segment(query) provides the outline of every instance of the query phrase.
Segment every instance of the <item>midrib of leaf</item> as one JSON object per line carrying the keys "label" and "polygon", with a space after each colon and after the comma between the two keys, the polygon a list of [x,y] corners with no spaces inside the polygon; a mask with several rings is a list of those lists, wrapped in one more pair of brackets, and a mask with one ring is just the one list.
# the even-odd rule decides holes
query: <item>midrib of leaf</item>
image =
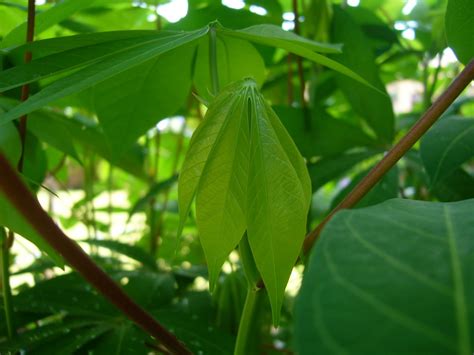
{"label": "midrib of leaf", "polygon": [[125,333],[125,330],[127,326],[128,325],[124,324],[120,327],[119,339],[115,353],[117,355],[121,354],[121,351],[124,337]]}
{"label": "midrib of leaf", "polygon": [[437,168],[433,177],[433,183],[437,182],[440,171],[444,161],[445,160],[448,153],[457,142],[462,139],[465,135],[469,134],[471,130],[474,130],[474,125],[469,128],[463,132],[454,139],[450,141],[450,142],[444,151],[441,157],[438,162]]}
{"label": "midrib of leaf", "polygon": [[448,207],[443,204],[443,209],[447,230],[447,236],[450,254],[454,291],[453,297],[459,338],[458,339],[458,354],[462,355],[466,355],[470,354],[470,343],[469,326],[468,313],[465,296],[465,290],[460,259],[456,243],[456,239],[452,222]]}
{"label": "midrib of leaf", "polygon": [[370,305],[377,311],[388,318],[401,325],[417,333],[423,334],[431,339],[431,340],[451,348],[455,347],[453,339],[448,337],[443,333],[435,329],[420,322],[409,315],[403,313],[395,309],[342,276],[337,269],[337,267],[333,260],[327,247],[330,242],[326,242],[323,248],[323,255],[330,272],[333,276],[335,281],[344,289],[358,298],[362,301]]}

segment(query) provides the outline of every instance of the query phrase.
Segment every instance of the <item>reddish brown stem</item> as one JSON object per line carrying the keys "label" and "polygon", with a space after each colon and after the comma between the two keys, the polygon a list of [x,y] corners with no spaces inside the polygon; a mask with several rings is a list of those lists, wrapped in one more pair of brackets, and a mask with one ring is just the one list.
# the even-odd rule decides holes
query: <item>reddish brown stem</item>
{"label": "reddish brown stem", "polygon": [[87,254],[72,240],[65,235],[42,208],[37,200],[31,193],[8,162],[4,155],[0,153],[0,189],[14,206],[43,238],[50,245],[76,270],[105,297],[141,328],[154,337],[175,354],[192,354],[189,350],[171,333],[162,326],[149,314],[131,299],[127,295],[101,268],[97,266]]}
{"label": "reddish brown stem", "polygon": [[344,199],[341,203],[334,208],[329,214],[312,232],[307,235],[303,248],[304,253],[308,254],[321,232],[327,222],[340,210],[350,208],[357,204],[381,179],[425,133],[445,111],[469,84],[474,78],[474,58],[456,78],[445,91],[431,106],[419,120],[410,130],[358,184]]}
{"label": "reddish brown stem", "polygon": [[[27,21],[26,43],[32,42],[34,37],[35,19],[35,0],[28,0]],[[19,131],[21,143],[22,144],[21,155],[17,167],[18,171],[22,172],[23,168],[25,146],[27,126],[27,115],[20,116],[19,127]],[[22,85],[21,94],[21,100],[22,102],[27,100],[29,96],[29,84]],[[24,57],[24,62],[29,63],[32,58],[32,54],[30,51],[26,51]]]}

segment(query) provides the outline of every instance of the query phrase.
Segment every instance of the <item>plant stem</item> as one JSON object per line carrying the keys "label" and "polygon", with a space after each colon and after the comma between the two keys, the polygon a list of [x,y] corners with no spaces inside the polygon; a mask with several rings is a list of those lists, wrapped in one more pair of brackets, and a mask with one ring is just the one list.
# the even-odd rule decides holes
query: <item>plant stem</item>
{"label": "plant stem", "polygon": [[255,309],[259,298],[263,291],[257,288],[252,287],[249,283],[245,303],[240,322],[234,351],[234,355],[246,355],[252,352],[248,349],[249,345],[249,336],[251,333],[253,327],[255,315],[256,314]]}
{"label": "plant stem", "polygon": [[217,36],[214,22],[210,25],[209,36],[209,65],[213,95],[217,95],[220,90],[219,86],[219,82],[217,62]]}
{"label": "plant stem", "polygon": [[[35,0],[28,0],[27,19],[26,43],[32,42],[34,37],[35,17]],[[27,115],[23,115],[20,119],[18,128],[22,147],[21,151],[21,155],[17,167],[19,172],[22,172],[23,168],[24,158],[25,145],[27,126]],[[22,85],[21,94],[21,100],[22,102],[27,100],[29,96],[29,84]],[[26,51],[24,57],[24,62],[29,63],[32,58],[32,54],[30,51]]]}
{"label": "plant stem", "polygon": [[304,254],[308,254],[326,223],[340,210],[350,208],[359,202],[380,180],[424,134],[436,121],[469,84],[474,78],[474,60],[471,61],[436,101],[430,107],[410,130],[359,183],[344,199],[340,204],[336,206],[322,222],[310,233],[306,237],[303,247]]}
{"label": "plant stem", "polygon": [[175,354],[192,354],[189,350],[172,334],[136,303],[79,247],[77,243],[67,237],[42,208],[37,199],[34,197],[4,156],[0,152],[0,189],[17,210],[54,250],[64,257],[70,266],[76,270],[107,299],[119,309],[130,319],[149,334],[154,337]]}
{"label": "plant stem", "polygon": [[12,296],[10,284],[9,259],[10,254],[9,251],[9,245],[8,241],[7,236],[3,227],[0,227],[1,253],[1,274],[3,297],[3,303],[6,323],[7,327],[8,337],[10,339],[15,335],[14,318],[13,308],[12,303]]}

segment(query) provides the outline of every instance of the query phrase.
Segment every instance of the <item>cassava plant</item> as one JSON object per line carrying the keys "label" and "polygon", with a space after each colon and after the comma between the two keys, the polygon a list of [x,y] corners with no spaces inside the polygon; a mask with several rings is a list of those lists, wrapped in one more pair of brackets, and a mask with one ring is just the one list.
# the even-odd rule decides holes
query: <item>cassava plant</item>
{"label": "cassava plant", "polygon": [[195,354],[471,354],[474,350],[473,262],[474,258],[474,111],[472,103],[474,8],[465,0],[371,3],[312,1],[186,1],[187,14],[175,23],[166,7],[180,5],[179,1],[151,1],[65,0],[57,2],[14,0],[0,4],[0,227],[1,260],[0,353]]}

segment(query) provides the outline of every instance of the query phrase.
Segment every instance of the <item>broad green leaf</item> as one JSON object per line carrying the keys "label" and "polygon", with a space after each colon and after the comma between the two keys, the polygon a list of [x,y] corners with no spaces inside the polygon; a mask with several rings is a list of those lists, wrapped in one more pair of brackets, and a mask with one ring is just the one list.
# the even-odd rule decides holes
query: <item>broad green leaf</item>
{"label": "broad green leaf", "polygon": [[180,231],[187,216],[192,199],[196,194],[197,216],[197,223],[200,234],[200,239],[208,262],[210,287],[213,291],[221,267],[228,255],[236,246],[242,237],[246,227],[245,218],[245,211],[246,185],[248,169],[248,151],[244,148],[248,146],[248,109],[247,92],[249,88],[239,82],[229,86],[221,92],[211,105],[203,122],[193,135],[179,179]]}
{"label": "broad green leaf", "polygon": [[[265,78],[265,66],[262,58],[257,50],[248,41],[222,36],[217,36],[217,61],[219,84],[221,88],[233,82],[246,77],[253,77],[261,88]],[[198,49],[194,71],[194,82],[196,89],[201,97],[210,100],[212,89],[209,66],[209,38],[203,38],[200,43]]]}
{"label": "broad green leaf", "polygon": [[[75,12],[93,5],[98,0],[83,0],[79,1],[73,0],[64,0],[44,12],[38,13],[35,17],[35,34],[38,35],[50,27],[66,19]],[[6,36],[2,42],[2,47],[8,47],[16,44],[20,44],[25,41],[26,35],[27,23],[25,22],[15,28]]]}
{"label": "broad green leaf", "polygon": [[455,117],[447,117],[438,122],[434,127],[427,132],[421,142],[420,152],[423,163],[427,172],[431,179],[431,184],[433,187],[440,181],[449,175],[458,167],[463,163],[474,156],[474,119]]}
{"label": "broad green leaf", "polygon": [[302,109],[290,107],[279,106],[273,108],[298,147],[302,155],[309,158],[316,156],[323,156],[341,153],[351,148],[368,146],[376,144],[374,139],[368,136],[363,130],[356,126],[340,119],[336,119],[330,116],[327,112],[320,108],[315,107],[306,113],[310,116],[311,124],[310,128],[305,127],[305,114]]}
{"label": "broad green leaf", "polygon": [[300,50],[302,48],[317,52],[326,53],[341,53],[341,45],[316,42],[297,35],[292,32],[284,30],[279,26],[268,24],[262,24],[260,25],[256,25],[240,30],[231,31],[218,27],[218,30],[227,35],[274,47],[284,48],[291,52]]}
{"label": "broad green leaf", "polygon": [[298,256],[305,233],[305,226],[311,191],[310,182],[305,163],[284,127],[258,90],[254,79],[245,79],[228,86],[211,104],[204,120],[193,136],[179,180],[180,230],[189,211],[192,200],[196,194],[197,225],[201,242],[208,262],[210,285],[213,290],[221,267],[228,255],[237,245],[247,229],[248,240],[258,270],[263,278],[272,306],[274,324],[278,323],[285,288],[293,266]]}
{"label": "broad green leaf", "polygon": [[[287,35],[294,37],[280,28],[279,29],[274,37],[267,38],[268,33],[265,31],[265,36],[258,32],[254,33],[243,30],[231,30],[221,27],[217,27],[218,32],[223,36],[229,36],[248,40],[255,43],[281,48],[317,63],[318,63],[343,74],[368,86],[375,90],[380,92],[380,90],[350,69],[342,64],[329,58],[315,52],[314,50],[314,46],[309,46],[313,48],[307,48],[306,40],[299,37],[301,41],[288,40]],[[338,52],[340,50],[337,49],[328,51],[332,53]],[[285,33],[281,34],[280,30]]]}
{"label": "broad green leaf", "polygon": [[[287,134],[282,127],[275,124],[275,116],[268,104],[264,100],[262,96],[256,93],[251,97],[250,128],[250,159],[246,214],[248,239],[258,269],[263,279],[272,307],[273,324],[278,324],[285,288],[293,266],[299,254],[306,230],[306,215],[309,207],[310,193],[309,179],[306,170],[303,176],[295,168],[293,164],[304,165],[302,158],[293,154],[289,154],[284,145],[292,140],[288,137],[284,140],[280,137]],[[297,150],[293,144],[291,148],[293,153]],[[291,158],[298,159],[292,162]]]}
{"label": "broad green leaf", "polygon": [[131,146],[136,140],[161,119],[176,113],[178,109],[184,105],[191,89],[192,78],[191,71],[195,46],[182,46],[116,75],[109,79],[104,81],[92,88],[92,97],[98,118],[109,144],[114,157],[118,157]]}
{"label": "broad green leaf", "polygon": [[116,75],[150,60],[169,51],[197,40],[207,32],[207,27],[196,31],[158,38],[130,48],[117,53],[115,55],[106,57],[93,65],[88,66],[68,76],[59,79],[46,87],[36,94],[32,96],[26,101],[4,114],[0,115],[0,125],[13,119],[19,117],[43,106],[49,103],[64,97],[84,90]]}
{"label": "broad green leaf", "polygon": [[296,304],[296,346],[300,354],[399,354],[472,354],[474,347],[474,290],[472,265],[474,222],[472,215],[474,199],[455,203],[437,203],[394,199],[378,205],[362,209],[340,211],[326,226],[311,255]]}
{"label": "broad green leaf", "polygon": [[383,83],[380,78],[371,47],[362,31],[348,13],[336,6],[334,12],[332,31],[332,40],[344,43],[343,54],[332,57],[342,65],[349,67],[375,86],[380,91],[386,95],[376,95],[370,88],[350,80],[347,76],[336,73],[336,79],[339,86],[348,100],[355,112],[366,121],[375,132],[379,139],[384,142],[391,142],[394,132],[394,115],[390,99],[387,94]]}
{"label": "broad green leaf", "polygon": [[473,43],[474,33],[474,8],[472,2],[469,0],[449,0],[448,3],[445,18],[445,23],[446,35],[449,46],[454,50],[459,61],[467,65],[474,57],[474,47]]}

